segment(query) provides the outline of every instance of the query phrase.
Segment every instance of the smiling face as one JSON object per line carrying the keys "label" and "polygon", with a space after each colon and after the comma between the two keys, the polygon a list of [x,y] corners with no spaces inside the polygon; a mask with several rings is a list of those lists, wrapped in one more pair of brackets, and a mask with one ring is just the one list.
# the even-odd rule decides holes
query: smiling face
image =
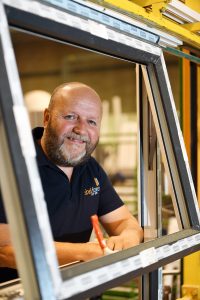
{"label": "smiling face", "polygon": [[98,144],[102,111],[101,100],[94,90],[87,86],[79,83],[75,83],[66,85],[58,89],[53,93],[51,103],[48,109],[45,110],[44,115],[44,133],[41,142],[44,151],[49,159],[58,166],[65,167],[73,167],[88,159]]}

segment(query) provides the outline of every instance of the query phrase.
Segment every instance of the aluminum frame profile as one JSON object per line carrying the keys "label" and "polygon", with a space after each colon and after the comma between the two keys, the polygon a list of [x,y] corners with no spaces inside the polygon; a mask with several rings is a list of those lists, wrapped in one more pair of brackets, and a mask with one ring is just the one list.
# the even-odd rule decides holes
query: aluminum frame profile
{"label": "aluminum frame profile", "polygon": [[[30,180],[28,169],[25,160],[28,159],[30,165],[33,158],[33,152],[27,140],[27,147],[22,145],[23,141],[19,137],[19,129],[16,123],[15,109],[20,113],[19,107],[22,113],[17,117],[23,116],[24,109],[21,100],[19,87],[18,85],[19,81],[16,73],[14,57],[10,45],[9,35],[6,32],[8,28],[4,18],[4,7],[0,2],[0,62],[1,66],[0,73],[0,137],[1,144],[0,151],[1,170],[0,179],[3,198],[7,216],[10,226],[12,240],[16,251],[15,255],[19,271],[26,294],[27,299],[41,299],[48,298],[54,300],[54,286],[48,266],[48,260],[44,250],[44,240],[41,236],[41,231],[39,227],[32,191]],[[25,121],[26,128],[29,128],[24,117],[21,122]]]}
{"label": "aluminum frame profile", "polygon": [[[174,150],[172,147],[171,139],[168,128],[169,124],[168,125],[166,121],[164,109],[159,105],[161,102],[161,98],[156,82],[154,71],[145,66],[142,66],[146,87],[153,117],[156,129],[158,139],[166,171],[168,175],[169,180],[173,190],[172,196],[176,217],[178,221],[179,228],[190,227],[190,221],[188,217],[186,205],[181,205],[177,206],[178,202],[177,197],[184,197],[180,181],[179,182],[178,170],[176,166],[176,159],[173,154]],[[166,157],[164,154],[165,152],[169,154]]]}
{"label": "aluminum frame profile", "polygon": [[[138,131],[138,152],[140,155],[138,166],[138,197],[139,209],[138,207],[141,222],[140,223],[144,230],[144,241],[154,240],[154,239],[162,236],[162,227],[161,214],[162,205],[160,179],[161,156],[158,143],[157,138],[154,139],[155,135],[155,128],[153,124],[152,115],[150,110],[148,97],[141,66],[137,64],[136,68],[137,76],[137,87],[136,89],[138,94],[137,99]],[[143,275],[141,279],[140,296],[141,299],[160,299],[162,294],[162,268],[158,268],[158,269]],[[153,289],[152,286],[152,281],[153,283]]]}
{"label": "aluminum frame profile", "polygon": [[165,10],[162,14],[175,21],[180,24],[190,23],[199,22],[200,20],[200,13],[197,12],[186,5],[177,0],[171,0],[167,5]]}
{"label": "aluminum frame profile", "polygon": [[[161,49],[155,46],[120,33],[102,26],[102,24],[96,24],[95,31],[91,31],[89,21],[37,2],[19,0],[14,3],[6,1],[2,4],[5,10],[8,23],[11,27],[35,34],[64,43],[79,47],[142,65],[145,70],[146,81],[151,92],[151,102],[156,112],[154,118],[157,123],[158,131],[162,129],[163,124],[159,117],[160,113],[164,118],[165,122],[164,129],[170,143],[170,151],[167,151],[168,147],[161,131],[160,137],[168,165],[171,169],[173,166],[169,156],[173,153],[173,163],[176,167],[177,171],[172,180],[178,181],[180,185],[178,196],[175,200],[179,211],[185,210],[184,215],[181,220],[183,230],[173,235],[165,236],[123,251],[96,260],[71,267],[63,268],[61,272],[62,278],[59,294],[56,294],[51,285],[43,286],[38,286],[39,294],[44,287],[44,292],[49,292],[53,298],[55,294],[58,299],[83,299],[83,297],[89,297],[128,280],[136,276],[155,270],[161,266],[200,249],[199,211],[197,207],[197,203],[188,163],[185,153],[181,134],[165,67]],[[8,65],[1,74],[1,81],[5,82],[11,95],[5,100],[3,83],[1,87],[1,98],[11,114],[11,119],[16,120],[16,115],[13,116],[12,104],[15,99],[15,86],[7,79]],[[46,228],[35,227],[36,233],[40,236],[43,243],[37,245],[37,249],[46,261],[47,252],[45,252],[44,245],[49,242],[40,231],[50,230],[50,225],[46,223]],[[37,211],[33,209],[31,219],[27,210],[25,208],[22,212],[26,219],[27,228],[31,228],[34,219],[40,219]],[[16,139],[19,146],[14,156],[20,159],[23,146],[19,140],[24,138],[23,133],[16,131]],[[35,278],[42,284],[41,280],[43,271],[50,272],[50,266],[46,265],[43,270],[35,268]],[[36,183],[31,181],[29,160],[22,160],[25,169],[31,185]],[[30,203],[34,203],[37,190],[33,189]],[[9,128],[9,120],[1,118],[4,125]],[[21,184],[22,178],[15,172],[17,183]],[[29,276],[25,265],[21,265],[22,272]],[[6,57],[5,48],[0,58],[4,61]],[[36,251],[32,263],[37,264]],[[8,143],[12,154],[14,146]],[[32,242],[34,243],[36,236],[32,235]],[[32,166],[36,168],[36,162],[32,162]],[[31,233],[27,230],[27,240]],[[11,223],[11,231],[15,230]],[[26,295],[27,286],[24,286]],[[31,139],[31,131],[28,134]],[[17,253],[21,250],[16,248]],[[17,166],[13,165],[13,170]],[[42,295],[41,299],[46,299]]]}
{"label": "aluminum frame profile", "polygon": [[[154,35],[159,36],[158,44],[163,47],[177,47],[182,45],[184,43],[180,39],[174,36],[160,30],[147,25],[143,23],[142,22],[127,16],[126,15],[108,8],[89,1],[81,0],[73,0],[70,2],[74,2],[74,4],[79,3],[85,6],[85,7],[93,9],[101,13],[102,12],[107,15],[115,18],[123,23],[132,25],[139,29],[144,30],[144,32],[151,33]],[[44,0],[42,1],[47,2],[59,7],[66,9],[67,7],[67,1],[58,2],[57,0]]]}
{"label": "aluminum frame profile", "polygon": [[[0,113],[1,119],[0,126],[1,136],[0,134],[1,146],[0,150],[1,170],[0,179],[3,198],[7,217],[11,228],[11,235],[13,244],[16,251],[15,256],[20,275],[28,298],[34,297],[36,299],[48,297],[53,300],[56,288],[52,279],[48,264],[51,260],[52,265],[54,261],[53,255],[50,258],[45,249],[45,242],[39,225],[41,220],[36,212],[36,203],[38,202],[33,200],[34,196],[40,198],[42,195],[40,188],[33,193],[38,176],[36,164],[34,164],[35,154],[35,150],[29,135],[30,124],[28,122],[28,116],[23,104],[23,100],[15,58],[10,38],[8,25],[4,5],[0,1],[0,58],[1,62],[0,79]],[[40,199],[41,210],[44,211],[43,207],[44,199]],[[46,231],[48,237],[51,237],[50,231]],[[59,272],[56,280],[59,281]],[[42,223],[46,221],[45,215]],[[47,244],[51,243],[50,239]]]}
{"label": "aluminum frame profile", "polygon": [[[144,23],[126,15],[110,9],[105,7],[102,8],[110,15],[112,15],[121,19],[136,26],[138,26],[155,34],[159,36],[160,37],[158,43],[160,46],[165,47],[177,47],[182,45],[183,43],[181,39],[172,35],[169,34],[169,33],[162,31],[157,28],[153,28],[152,26],[149,26]],[[76,2],[82,3],[85,1],[83,0],[76,0]],[[100,9],[100,7],[99,5],[95,5],[96,9]],[[87,1],[88,4],[86,5],[92,5]]]}
{"label": "aluminum frame profile", "polygon": [[[199,231],[192,229],[188,229],[166,236],[166,239],[161,238],[141,244],[141,245],[130,248],[108,256],[84,263],[79,268],[75,266],[69,267],[62,270],[62,274],[64,282],[63,285],[63,299],[78,300],[82,300],[88,297],[100,294],[106,290],[119,285],[144,274],[157,270],[158,268],[192,253],[200,249],[199,241],[200,239]],[[158,261],[154,261],[153,252],[155,246],[160,257]],[[76,286],[79,292],[80,293],[74,294],[71,290]],[[192,241],[194,236],[196,236],[198,241],[194,246]],[[191,246],[186,249],[187,239],[191,241]],[[146,263],[142,261],[145,256],[147,259]],[[85,271],[85,275],[81,270],[83,267]],[[70,291],[72,296],[69,296]],[[166,254],[164,256],[162,251]],[[67,289],[68,290],[68,297],[67,294]]]}
{"label": "aluminum frame profile", "polygon": [[78,15],[99,23],[101,23],[109,27],[124,33],[125,34],[138,38],[141,38],[156,45],[159,41],[159,35],[154,33],[146,27],[145,29],[138,24],[137,25],[132,22],[128,22],[125,18],[123,20],[120,18],[110,14],[108,16],[107,12],[98,5],[96,5],[91,8],[88,2],[84,3],[84,4],[76,1],[70,0],[63,1],[51,0],[43,0],[44,3],[52,4],[54,6],[62,9],[75,15]]}

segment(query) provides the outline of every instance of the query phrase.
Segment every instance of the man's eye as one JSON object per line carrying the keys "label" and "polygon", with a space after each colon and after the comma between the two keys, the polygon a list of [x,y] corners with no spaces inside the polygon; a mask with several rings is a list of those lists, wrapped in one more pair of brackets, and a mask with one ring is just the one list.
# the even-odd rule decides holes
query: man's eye
{"label": "man's eye", "polygon": [[96,121],[92,120],[90,120],[87,122],[91,125],[96,126],[97,125]]}
{"label": "man's eye", "polygon": [[67,116],[63,116],[64,119],[69,120],[74,120],[75,119],[75,115],[65,115]]}

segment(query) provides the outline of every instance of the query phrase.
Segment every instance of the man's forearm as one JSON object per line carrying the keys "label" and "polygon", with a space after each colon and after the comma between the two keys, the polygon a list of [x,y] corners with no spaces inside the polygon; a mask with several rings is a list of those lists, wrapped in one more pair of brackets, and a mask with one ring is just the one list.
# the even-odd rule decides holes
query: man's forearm
{"label": "man's forearm", "polygon": [[100,247],[98,243],[71,243],[55,242],[55,246],[59,263],[59,265],[61,265],[76,261],[86,261],[100,257],[104,254]]}
{"label": "man's forearm", "polygon": [[4,246],[0,247],[0,267],[16,268],[16,263],[15,259],[14,250],[12,246],[13,245],[6,245],[8,246]]}
{"label": "man's forearm", "polygon": [[124,220],[119,226],[117,230],[119,231],[119,235],[128,237],[129,236],[130,238],[130,234],[138,237],[138,243],[142,242],[143,238],[143,231],[141,227],[134,221],[136,220],[129,219],[128,220]]}
{"label": "man's forearm", "polygon": [[11,241],[10,233],[9,228],[9,226],[10,225],[1,223],[0,226],[0,267],[5,267],[16,268],[16,266],[14,252]]}
{"label": "man's forearm", "polygon": [[[101,249],[97,243],[82,243],[78,244],[72,243],[64,243],[54,242],[55,246],[59,265],[62,265],[76,261],[87,261],[91,259],[97,258],[103,255],[103,253]],[[11,245],[0,246],[0,267],[17,268],[13,246],[10,244]]]}
{"label": "man's forearm", "polygon": [[142,242],[143,238],[143,231],[141,227],[139,225],[137,221],[134,217],[130,216],[129,218],[120,220],[115,222],[104,224],[104,226],[106,229],[106,230],[110,236],[120,236],[130,234],[136,236],[138,239],[138,243]]}
{"label": "man's forearm", "polygon": [[11,243],[11,239],[10,235],[9,226],[8,224],[0,223],[0,247],[10,245]]}

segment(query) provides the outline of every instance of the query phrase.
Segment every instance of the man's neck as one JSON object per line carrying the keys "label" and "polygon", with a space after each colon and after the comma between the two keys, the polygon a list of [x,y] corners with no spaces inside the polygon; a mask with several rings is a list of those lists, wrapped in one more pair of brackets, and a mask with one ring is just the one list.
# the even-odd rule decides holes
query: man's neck
{"label": "man's neck", "polygon": [[66,175],[68,178],[70,182],[71,178],[73,171],[74,168],[72,167],[62,167],[57,165],[57,167],[61,169]]}

